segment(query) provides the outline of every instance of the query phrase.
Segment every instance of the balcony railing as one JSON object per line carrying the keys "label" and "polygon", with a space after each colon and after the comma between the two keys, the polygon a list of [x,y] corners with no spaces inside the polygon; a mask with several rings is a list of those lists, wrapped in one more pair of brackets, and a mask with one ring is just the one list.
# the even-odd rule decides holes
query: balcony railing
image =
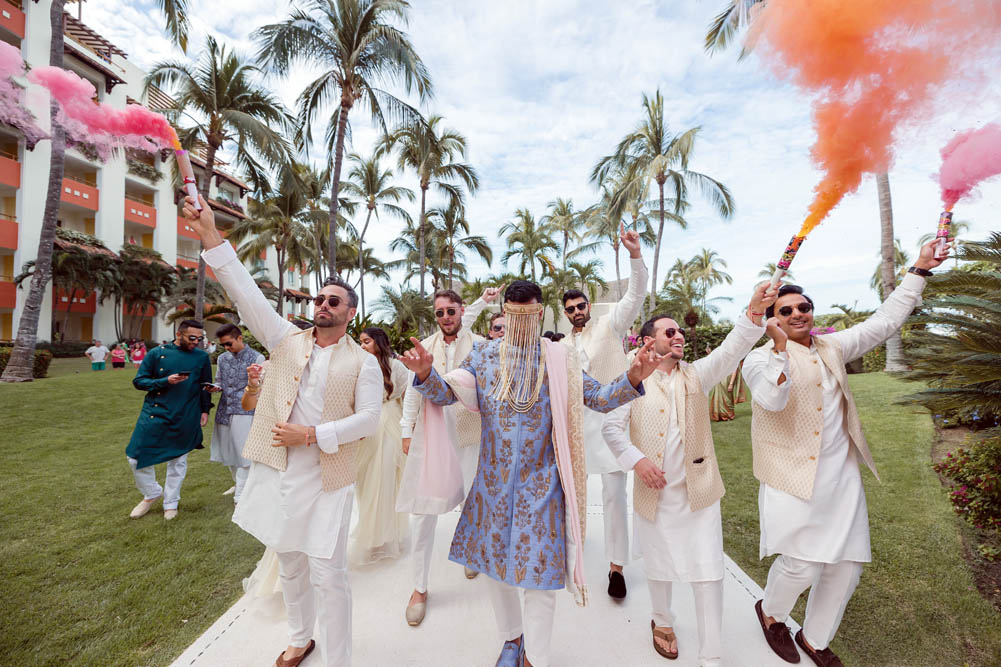
{"label": "balcony railing", "polygon": [[0,213],[0,248],[15,250],[18,248],[18,225],[15,216],[4,213]]}
{"label": "balcony railing", "polygon": [[99,209],[99,192],[96,186],[83,182],[79,181],[74,178],[64,178],[62,192],[61,201],[77,205],[95,211]]}
{"label": "balcony railing", "polygon": [[9,186],[15,188],[19,188],[21,181],[21,167],[17,155],[4,151],[0,151],[0,184]]}
{"label": "balcony railing", "polygon": [[155,228],[157,219],[156,210],[152,205],[125,196],[125,211],[124,216],[125,220],[149,227]]}
{"label": "balcony railing", "polygon": [[0,0],[0,26],[17,36],[18,38],[23,39],[25,34],[25,15],[22,9],[20,0]]}

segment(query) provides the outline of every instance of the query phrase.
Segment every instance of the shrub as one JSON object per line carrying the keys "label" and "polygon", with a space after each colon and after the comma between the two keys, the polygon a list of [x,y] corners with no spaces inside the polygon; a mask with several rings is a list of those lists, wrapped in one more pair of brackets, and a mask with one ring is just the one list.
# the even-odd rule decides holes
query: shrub
{"label": "shrub", "polygon": [[885,345],[880,345],[864,355],[862,360],[864,372],[880,372],[884,370],[886,362],[886,354]]}
{"label": "shrub", "polygon": [[48,350],[54,358],[72,358],[84,356],[85,351],[91,346],[90,342],[77,341],[55,342],[41,341],[36,344],[36,350]]}
{"label": "shrub", "polygon": [[962,447],[946,455],[944,459],[934,465],[935,471],[952,479],[949,496],[956,512],[974,526],[980,529],[995,532],[1001,530],[1001,429],[996,429],[974,441],[969,449]]}
{"label": "shrub", "polygon": [[[34,359],[32,373],[32,377],[37,379],[46,377],[48,368],[54,355],[50,351],[36,348],[34,355]],[[9,360],[12,348],[8,347],[0,347],[0,374],[4,370]]]}

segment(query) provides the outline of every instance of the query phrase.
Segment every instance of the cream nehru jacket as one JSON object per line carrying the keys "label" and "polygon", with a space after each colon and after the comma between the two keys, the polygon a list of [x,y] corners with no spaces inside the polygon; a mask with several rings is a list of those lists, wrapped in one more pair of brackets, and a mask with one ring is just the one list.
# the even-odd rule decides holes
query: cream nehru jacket
{"label": "cream nehru jacket", "polygon": [[[271,430],[277,422],[287,422],[297,397],[301,375],[312,353],[314,343],[313,328],[291,332],[271,352],[267,381],[263,385],[250,431],[243,450],[243,456],[249,460],[265,464],[282,471],[287,468],[287,448],[271,446],[273,438]],[[355,412],[354,404],[356,383],[363,363],[368,354],[349,337],[345,335],[343,345],[336,350],[329,363],[322,415],[324,423],[345,418]],[[356,475],[355,452],[360,441],[341,443],[335,454],[320,453],[323,491],[338,490],[355,482]]]}
{"label": "cream nehru jacket", "polygon": [[[611,314],[607,314],[599,318],[590,320],[583,328],[579,335],[583,349],[587,355],[589,367],[587,371],[590,376],[602,384],[606,384],[616,379],[629,369],[629,363],[623,349],[622,338],[613,330]],[[572,336],[567,336],[561,341],[566,345],[573,347]]]}
{"label": "cream nehru jacket", "polygon": [[[756,478],[769,486],[805,500],[812,498],[823,429],[823,391],[821,370],[818,362],[806,347],[788,340],[787,349],[790,364],[789,397],[785,409],[778,411],[768,411],[754,401],[752,413],[752,427],[753,471]],[[860,458],[879,479],[866,439],[862,431],[855,402],[848,384],[840,346],[834,338],[816,335],[813,339],[820,359],[835,379],[844,397],[844,422],[848,435]],[[770,352],[775,343],[770,341],[765,347]]]}
{"label": "cream nehru jacket", "polygon": [[[482,431],[480,415],[465,408],[461,405],[454,405],[447,408],[454,411],[456,422],[456,431],[459,442],[455,444],[461,446],[478,445],[481,440]],[[443,335],[440,329],[423,340],[422,344],[432,355],[434,368],[439,375],[443,377],[452,369],[446,369],[446,345],[443,339]],[[459,368],[471,351],[474,343],[485,339],[463,326],[452,345],[456,346],[454,358],[455,368]],[[421,410],[425,401],[421,400]]]}
{"label": "cream nehru jacket", "polygon": [[[696,511],[711,505],[721,498],[725,492],[716,457],[711,430],[709,405],[698,375],[690,364],[682,361],[671,375],[656,372],[644,382],[646,394],[634,400],[630,406],[630,439],[643,455],[662,468],[671,411],[666,383],[673,383],[673,399],[684,449],[686,486],[691,510]],[[650,488],[637,479],[634,483],[634,511],[649,521],[655,520],[660,490]]]}

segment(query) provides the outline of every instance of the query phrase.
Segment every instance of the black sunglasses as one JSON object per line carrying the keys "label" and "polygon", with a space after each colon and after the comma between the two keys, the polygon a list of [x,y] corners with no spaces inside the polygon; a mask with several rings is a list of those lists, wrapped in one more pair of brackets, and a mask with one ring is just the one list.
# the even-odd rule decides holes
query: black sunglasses
{"label": "black sunglasses", "polygon": [[586,302],[582,302],[572,306],[566,307],[565,311],[568,315],[572,315],[576,308],[576,311],[583,312],[587,309],[588,303]]}
{"label": "black sunglasses", "polygon": [[229,342],[225,342],[221,343],[222,346],[228,348],[234,345],[234,341],[227,341]]}
{"label": "black sunglasses", "polygon": [[321,307],[326,300],[330,307],[336,309],[341,304],[342,298],[336,295],[324,295],[320,294],[313,298],[314,306]]}
{"label": "black sunglasses", "polygon": [[[813,305],[808,302],[802,302],[796,305],[796,307],[800,313],[806,314],[813,310]],[[793,313],[793,306],[783,306],[778,310],[779,316],[788,317]]]}
{"label": "black sunglasses", "polygon": [[201,342],[204,340],[204,336],[200,336],[186,335],[185,337],[188,341],[193,342]]}
{"label": "black sunglasses", "polygon": [[674,328],[673,327],[669,327],[664,329],[664,333],[667,338],[672,338],[678,333],[684,334],[683,330]]}
{"label": "black sunglasses", "polygon": [[493,325],[491,328],[492,331],[497,332],[503,331],[506,327],[503,325]]}
{"label": "black sunglasses", "polygon": [[444,317],[446,313],[450,317],[455,315],[459,310],[455,308],[447,308],[445,309],[439,309],[435,311],[436,318],[440,318]]}

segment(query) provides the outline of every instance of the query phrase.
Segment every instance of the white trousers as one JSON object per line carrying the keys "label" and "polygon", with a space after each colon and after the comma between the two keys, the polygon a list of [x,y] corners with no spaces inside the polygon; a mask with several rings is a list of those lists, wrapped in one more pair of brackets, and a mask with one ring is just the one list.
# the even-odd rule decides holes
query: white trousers
{"label": "white trousers", "polygon": [[[699,667],[719,667],[722,663],[723,582],[722,579],[702,582],[692,582],[699,643]],[[653,611],[653,619],[657,627],[674,627],[675,615],[671,609],[672,591],[672,582],[647,579]]]}
{"label": "white trousers", "polygon": [[234,503],[239,503],[244,488],[249,474],[250,466],[227,466],[231,473],[235,486],[234,499]]}
{"label": "white trousers", "polygon": [[186,475],[187,465],[187,453],[181,456],[166,462],[166,470],[164,486],[160,485],[156,479],[155,466],[149,466],[139,469],[137,465],[138,461],[127,456],[137,488],[143,495],[145,500],[149,500],[163,496],[163,510],[177,509],[179,504],[181,488]]}
{"label": "white trousers", "polygon": [[343,519],[339,528],[334,555],[328,559],[309,556],[301,552],[282,552],[277,554],[282,590],[288,617],[290,646],[305,647],[314,635],[321,655],[321,665],[328,667],[349,667],[351,663],[352,615],[351,592],[347,572],[347,540],[351,514],[350,507],[342,513]]}
{"label": "white trousers", "polygon": [[412,526],[413,542],[411,558],[415,583],[415,591],[426,594],[429,582],[429,574],[434,544],[435,533],[438,517],[437,515],[412,515]]}
{"label": "white trousers", "polygon": [[601,473],[602,487],[602,496],[604,519],[605,559],[616,565],[623,566],[628,563],[629,551],[629,539],[627,505],[627,473],[623,471]]}
{"label": "white trousers", "polygon": [[778,555],[769,570],[762,607],[763,613],[781,622],[785,621],[802,592],[810,588],[803,629],[804,638],[815,650],[822,650],[828,647],[840,624],[848,602],[859,582],[863,565],[855,561],[843,561],[833,564],[808,561],[784,555]]}
{"label": "white trousers", "polygon": [[533,667],[548,667],[556,602],[556,590],[544,590],[522,589],[487,577],[487,588],[495,614],[499,635],[502,642],[514,640],[523,635],[526,655]]}

